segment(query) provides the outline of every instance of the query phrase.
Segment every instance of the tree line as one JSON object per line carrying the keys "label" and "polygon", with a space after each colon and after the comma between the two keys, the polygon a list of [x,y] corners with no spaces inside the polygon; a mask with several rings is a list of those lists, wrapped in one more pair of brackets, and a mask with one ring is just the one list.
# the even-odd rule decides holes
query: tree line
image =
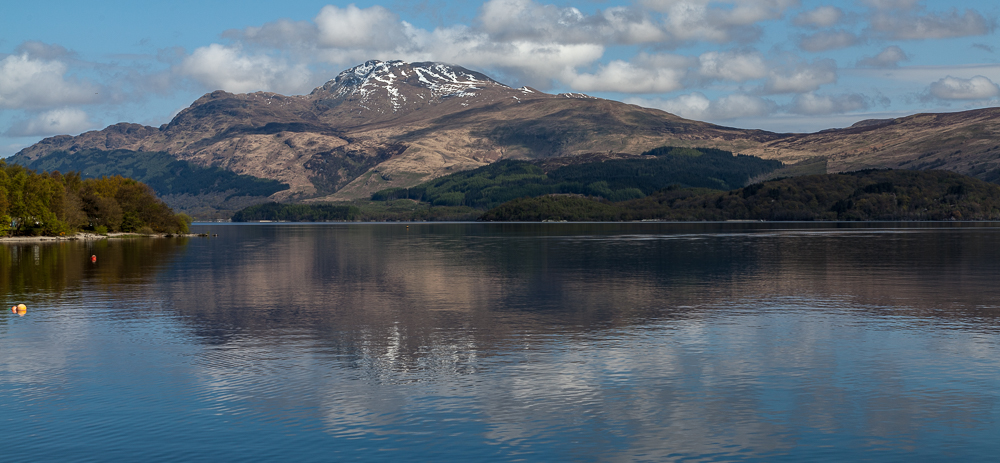
{"label": "tree line", "polygon": [[80,173],[37,172],[18,165],[9,165],[0,159],[0,236],[54,236],[71,234],[85,230],[101,233],[115,232],[158,233],[187,233],[191,218],[183,214],[176,214],[165,204],[157,198],[150,187],[136,180],[116,175],[97,178],[82,179]]}
{"label": "tree line", "polygon": [[908,171],[869,170],[857,172],[806,176],[773,180],[726,192],[678,188],[667,188],[646,197],[628,201],[612,202],[599,198],[567,195],[517,199],[487,211],[480,219],[490,221],[540,221],[545,220],[606,221],[653,220],[685,221],[763,220],[774,221],[799,221],[1000,220],[1000,186],[962,175],[945,171]]}
{"label": "tree line", "polygon": [[232,217],[232,222],[267,221],[312,222],[343,221],[353,221],[359,215],[359,207],[349,205],[313,204],[283,204],[274,202],[250,206],[239,211]]}
{"label": "tree line", "polygon": [[214,193],[224,193],[228,196],[269,196],[274,193],[288,189],[289,185],[278,181],[237,174],[218,167],[202,167],[188,161],[182,161],[167,153],[154,151],[110,150],[87,149],[75,153],[56,151],[35,160],[16,155],[9,161],[37,171],[79,172],[83,178],[117,175],[123,175],[148,184],[158,195],[198,195]]}
{"label": "tree line", "polygon": [[611,201],[621,201],[641,198],[671,185],[729,190],[743,186],[752,178],[771,172],[783,166],[779,161],[767,160],[716,149],[661,147],[644,153],[642,158],[599,161],[565,166],[546,172],[535,163],[527,161],[505,160],[472,170],[453,174],[429,181],[411,188],[392,188],[378,191],[370,197],[375,201],[387,201],[397,199],[411,199],[437,206],[464,206],[486,210],[518,198],[542,196],[552,194],[574,194],[598,197]]}

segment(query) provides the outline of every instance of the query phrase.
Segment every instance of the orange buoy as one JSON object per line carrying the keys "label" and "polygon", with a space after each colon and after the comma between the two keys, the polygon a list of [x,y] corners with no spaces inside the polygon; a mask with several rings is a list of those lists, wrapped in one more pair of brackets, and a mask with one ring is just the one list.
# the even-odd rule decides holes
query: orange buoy
{"label": "orange buoy", "polygon": [[19,316],[24,316],[26,313],[26,309],[27,309],[26,305],[22,303],[17,306],[17,312]]}

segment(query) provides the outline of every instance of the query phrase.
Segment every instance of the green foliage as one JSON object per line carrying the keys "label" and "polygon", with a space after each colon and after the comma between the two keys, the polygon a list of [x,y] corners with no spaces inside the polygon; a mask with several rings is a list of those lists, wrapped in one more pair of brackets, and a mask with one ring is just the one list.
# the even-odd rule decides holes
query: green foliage
{"label": "green foliage", "polygon": [[378,191],[370,197],[375,201],[388,201],[398,199],[411,199],[437,205],[458,206],[462,205],[480,209],[489,209],[516,198],[535,197],[553,194],[574,194],[600,197],[612,201],[621,201],[640,198],[671,185],[676,185],[726,190],[743,186],[752,178],[772,171],[782,166],[781,162],[764,160],[752,156],[736,155],[723,150],[662,147],[645,153],[646,157],[641,159],[609,160],[560,167],[547,174],[536,164],[525,161],[501,161],[472,170],[445,176],[411,188],[394,188]]}
{"label": "green foliage", "polygon": [[482,216],[480,220],[489,221],[558,221],[562,220],[579,221],[609,221],[630,220],[625,208],[602,201],[598,199],[564,195],[553,195],[534,198],[522,198],[511,201],[488,211]]}
{"label": "green foliage", "polygon": [[481,219],[513,221],[534,220],[663,220],[681,221],[704,220],[718,221],[727,220],[811,221],[818,220],[862,221],[885,220],[1000,220],[1000,186],[951,172],[869,170],[849,173],[805,176],[770,181],[727,192],[691,189],[668,188],[643,198],[611,203],[592,198],[552,197],[524,199],[504,204],[485,213]]}
{"label": "green foliage", "polygon": [[230,196],[268,196],[276,192],[288,189],[289,185],[272,180],[237,174],[217,167],[202,167],[186,161],[182,161],[164,152],[154,152],[123,150],[102,150],[90,149],[71,154],[64,151],[57,151],[33,161],[16,157],[10,160],[32,170],[44,171],[79,172],[82,179],[119,175],[135,179],[148,185],[159,195],[175,195],[184,194],[195,195],[218,192],[223,192]]}
{"label": "green foliage", "polygon": [[173,214],[172,210],[155,197],[151,189],[141,182],[119,176],[83,179],[76,173],[62,174],[58,172],[39,173],[17,165],[8,165],[0,159],[0,218],[4,219],[0,232],[6,235],[46,235],[51,236],[71,234],[80,229],[102,229],[106,231],[134,231],[147,228],[159,232],[180,232],[187,230],[187,224]]}
{"label": "green foliage", "polygon": [[232,218],[232,222],[267,221],[312,222],[339,221],[349,221],[354,220],[360,210],[353,205],[344,206],[325,204],[308,205],[304,204],[283,204],[272,202],[273,203],[260,204],[248,207],[237,212]]}

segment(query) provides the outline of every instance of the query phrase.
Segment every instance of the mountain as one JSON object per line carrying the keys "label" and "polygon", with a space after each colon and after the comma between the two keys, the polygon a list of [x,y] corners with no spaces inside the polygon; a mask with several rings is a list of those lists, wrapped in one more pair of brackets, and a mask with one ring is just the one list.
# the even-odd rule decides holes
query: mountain
{"label": "mountain", "polygon": [[123,123],[75,136],[50,137],[14,155],[9,162],[28,164],[56,152],[75,154],[90,150],[162,151],[180,160],[289,184],[289,189],[273,194],[273,199],[340,199],[369,196],[372,192],[389,187],[411,186],[448,173],[478,167],[500,159],[532,159],[588,153],[642,152],[670,141],[675,145],[719,146],[725,148],[753,146],[776,136],[767,132],[732,129],[684,119],[656,110],[575,94],[550,95],[527,87],[511,88],[475,71],[438,63],[407,63],[399,61],[370,61],[343,72],[307,95],[287,96],[266,92],[239,94],[217,91],[204,95],[160,128]]}
{"label": "mountain", "polygon": [[59,156],[93,155],[106,151],[163,153],[196,166],[217,167],[238,174],[285,183],[289,188],[270,194],[272,200],[326,201],[369,197],[373,192],[392,187],[409,187],[447,174],[475,168],[503,159],[570,159],[637,154],[662,146],[714,148],[788,162],[825,159],[830,171],[880,166],[916,169],[938,167],[985,177],[1000,176],[995,145],[998,128],[995,109],[952,114],[918,115],[894,120],[860,123],[854,127],[809,134],[778,134],[764,131],[736,129],[684,119],[666,112],[580,94],[548,94],[527,87],[512,88],[482,74],[454,65],[373,60],[344,71],[307,95],[288,96],[267,92],[240,94],[217,91],[204,95],[162,127],[123,123],[75,136],[53,136],[25,149],[7,161],[28,165],[59,152]]}
{"label": "mountain", "polygon": [[952,113],[920,114],[894,119],[861,121],[848,128],[823,131],[811,134],[797,134],[779,138],[755,148],[742,151],[742,153],[786,160],[817,156],[827,159],[829,172],[851,171],[869,168],[888,168],[914,170],[936,169],[953,171],[1000,184],[1000,108],[986,108]]}

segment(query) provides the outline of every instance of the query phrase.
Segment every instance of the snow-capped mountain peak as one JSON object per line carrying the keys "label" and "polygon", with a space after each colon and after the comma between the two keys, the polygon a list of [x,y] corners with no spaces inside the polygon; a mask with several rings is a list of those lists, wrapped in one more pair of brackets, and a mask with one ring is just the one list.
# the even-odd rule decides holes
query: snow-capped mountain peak
{"label": "snow-capped mountain peak", "polygon": [[475,98],[491,90],[500,90],[506,92],[519,92],[482,74],[458,66],[431,62],[410,63],[402,61],[371,60],[340,73],[337,77],[312,92],[311,96],[321,101],[325,106],[334,107],[350,101],[364,110],[388,114],[398,113],[455,98]]}

